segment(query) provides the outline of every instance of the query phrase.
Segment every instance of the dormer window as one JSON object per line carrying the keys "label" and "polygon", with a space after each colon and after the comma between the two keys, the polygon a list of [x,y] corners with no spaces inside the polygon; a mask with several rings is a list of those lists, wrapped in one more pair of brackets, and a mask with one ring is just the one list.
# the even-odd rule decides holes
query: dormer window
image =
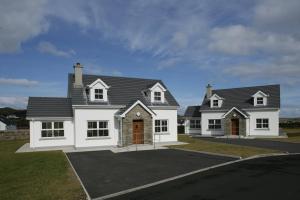
{"label": "dormer window", "polygon": [[267,100],[269,96],[270,95],[263,93],[265,92],[259,91],[257,92],[253,95],[252,94],[253,100],[254,107],[255,106],[266,106],[267,104]]}
{"label": "dormer window", "polygon": [[95,100],[103,100],[103,89],[95,89]]}
{"label": "dormer window", "polygon": [[263,97],[257,97],[256,102],[257,105],[263,105],[264,104]]}
{"label": "dormer window", "polygon": [[156,83],[152,86],[152,87],[148,89],[151,101],[153,103],[159,102],[160,103],[165,103],[165,94],[166,90],[164,86],[158,82]]}
{"label": "dormer window", "polygon": [[161,92],[154,92],[154,101],[159,101],[160,103],[161,99]]}
{"label": "dormer window", "polygon": [[224,100],[225,99],[221,97],[216,94],[214,94],[209,98],[210,102],[210,107],[213,108],[218,108],[222,107],[222,105]]}
{"label": "dormer window", "polygon": [[213,100],[213,107],[218,107],[218,100]]}
{"label": "dormer window", "polygon": [[[90,101],[102,101],[107,102],[108,100],[108,90],[110,87],[100,79],[98,79],[89,85],[87,85],[87,88],[89,91],[90,92],[87,92],[87,97],[88,97]],[[89,96],[88,94],[89,93]]]}

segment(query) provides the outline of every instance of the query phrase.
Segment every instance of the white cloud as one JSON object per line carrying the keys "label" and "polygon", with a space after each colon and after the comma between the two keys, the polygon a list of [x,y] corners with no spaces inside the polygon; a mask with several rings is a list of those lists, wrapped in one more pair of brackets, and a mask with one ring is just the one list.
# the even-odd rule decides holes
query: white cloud
{"label": "white cloud", "polygon": [[15,52],[20,50],[22,42],[32,38],[48,30],[49,24],[46,20],[44,12],[44,7],[47,1],[43,0],[34,0],[20,1],[2,0],[0,8],[0,53],[10,53]]}
{"label": "white cloud", "polygon": [[39,43],[37,47],[38,51],[42,53],[46,53],[56,56],[66,57],[70,57],[71,55],[75,55],[76,53],[75,51],[71,49],[71,50],[66,51],[60,50],[53,44],[49,42],[45,41],[43,41]]}
{"label": "white cloud", "polygon": [[22,86],[29,87],[38,85],[39,82],[37,81],[25,79],[18,79],[4,78],[0,78],[0,84],[13,85]]}
{"label": "white cloud", "polygon": [[272,33],[258,32],[254,29],[240,25],[233,25],[228,27],[220,28],[214,28],[211,33],[211,42],[208,47],[212,50],[219,51],[223,53],[238,55],[247,55],[260,52],[277,53],[284,53],[282,54],[291,53],[300,53],[300,41],[288,35],[280,35]]}
{"label": "white cloud", "polygon": [[29,97],[0,97],[0,107],[8,107],[21,108],[25,108],[27,106],[28,98]]}
{"label": "white cloud", "polygon": [[105,67],[97,65],[97,64],[86,62],[85,66],[84,64],[84,69],[85,73],[90,74],[101,75],[105,75],[122,76],[123,74],[123,73],[117,69],[110,67]]}

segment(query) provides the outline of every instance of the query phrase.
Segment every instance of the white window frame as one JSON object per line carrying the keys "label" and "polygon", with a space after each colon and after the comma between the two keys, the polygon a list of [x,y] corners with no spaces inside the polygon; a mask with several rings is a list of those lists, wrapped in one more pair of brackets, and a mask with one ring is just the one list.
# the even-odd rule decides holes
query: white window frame
{"label": "white window frame", "polygon": [[[96,101],[99,100],[104,100],[104,90],[100,88],[95,88],[94,91],[94,97]],[[102,98],[97,98],[97,96],[100,97],[102,96]],[[95,91],[99,90],[98,91],[98,92]]]}
{"label": "white window frame", "polygon": [[[221,119],[208,119],[208,130],[221,130],[222,128],[222,123]],[[216,123],[216,122],[220,122],[221,123]]]}
{"label": "white window frame", "polygon": [[[154,132],[158,134],[168,133],[169,129],[169,121],[166,119],[156,119],[154,122]],[[164,121],[168,124],[164,125],[162,124],[162,121]],[[163,132],[163,128],[166,128],[165,132],[164,130]],[[155,122],[159,121],[159,122],[158,126],[157,123]],[[159,128],[158,132],[157,129],[157,128]]]}
{"label": "white window frame", "polygon": [[[64,122],[62,121],[42,121],[41,124],[41,138],[53,138],[64,137],[65,133],[64,132]],[[50,123],[51,125],[51,126],[49,129],[46,125],[46,128],[43,128],[43,123]],[[62,123],[62,129],[61,127],[55,128],[55,123]],[[43,131],[50,132],[50,136],[49,137],[49,133],[46,133],[47,136],[43,136]],[[58,131],[58,134],[59,135],[55,135],[55,132]],[[62,132],[62,136],[61,133],[59,133],[60,132]]]}
{"label": "white window frame", "polygon": [[190,129],[201,129],[201,120],[199,119],[191,119],[190,122]]}
{"label": "white window frame", "polygon": [[[157,102],[161,102],[162,100],[162,92],[156,91],[154,91],[154,101]],[[158,96],[158,94],[159,94],[159,95]],[[158,99],[157,100],[157,98],[158,98]]]}
{"label": "white window frame", "polygon": [[[87,122],[87,132],[86,134],[87,138],[98,138],[109,137],[109,121],[107,120],[90,120],[88,121]],[[89,128],[89,123],[96,123],[96,128]],[[94,137],[93,132],[91,136],[89,136],[89,131],[96,131],[96,137],[95,135]],[[101,127],[100,128],[100,123],[106,123],[106,127],[105,128]],[[104,131],[107,130],[107,135],[104,135]],[[100,135],[100,131],[103,131],[103,135]]]}
{"label": "white window frame", "polygon": [[256,121],[256,129],[269,129],[269,118],[257,118]]}

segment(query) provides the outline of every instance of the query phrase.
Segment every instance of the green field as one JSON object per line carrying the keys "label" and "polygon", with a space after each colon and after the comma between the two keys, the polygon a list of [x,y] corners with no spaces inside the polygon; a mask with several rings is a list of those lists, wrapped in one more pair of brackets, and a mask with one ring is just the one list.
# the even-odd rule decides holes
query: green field
{"label": "green field", "polygon": [[14,154],[14,153],[20,146],[29,141],[0,141],[0,198],[1,200],[5,199],[14,200],[20,199],[25,200],[41,199],[46,200],[51,199],[55,200],[62,199],[85,199],[86,197],[84,192],[79,182],[73,172],[63,152],[59,151],[45,152],[23,153]]}
{"label": "green field", "polygon": [[189,143],[189,144],[184,145],[170,146],[170,148],[178,148],[187,150],[202,151],[214,153],[224,154],[238,156],[243,158],[252,156],[256,155],[274,153],[279,153],[279,151],[267,149],[251,147],[221,143],[206,141],[207,140],[202,140],[199,138],[195,139],[190,137],[186,135],[178,135],[178,137],[179,141]]}
{"label": "green field", "polygon": [[272,139],[273,140],[285,142],[300,143],[300,128],[285,128],[284,130],[287,134],[288,138],[284,138]]}

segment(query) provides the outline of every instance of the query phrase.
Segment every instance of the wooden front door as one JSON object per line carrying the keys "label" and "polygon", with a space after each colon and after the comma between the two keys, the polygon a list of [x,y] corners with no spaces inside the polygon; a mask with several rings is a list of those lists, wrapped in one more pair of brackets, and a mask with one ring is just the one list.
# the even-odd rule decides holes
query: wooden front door
{"label": "wooden front door", "polygon": [[231,121],[232,135],[239,135],[239,119],[232,119]]}
{"label": "wooden front door", "polygon": [[133,144],[143,144],[144,142],[144,124],[143,120],[133,120]]}

